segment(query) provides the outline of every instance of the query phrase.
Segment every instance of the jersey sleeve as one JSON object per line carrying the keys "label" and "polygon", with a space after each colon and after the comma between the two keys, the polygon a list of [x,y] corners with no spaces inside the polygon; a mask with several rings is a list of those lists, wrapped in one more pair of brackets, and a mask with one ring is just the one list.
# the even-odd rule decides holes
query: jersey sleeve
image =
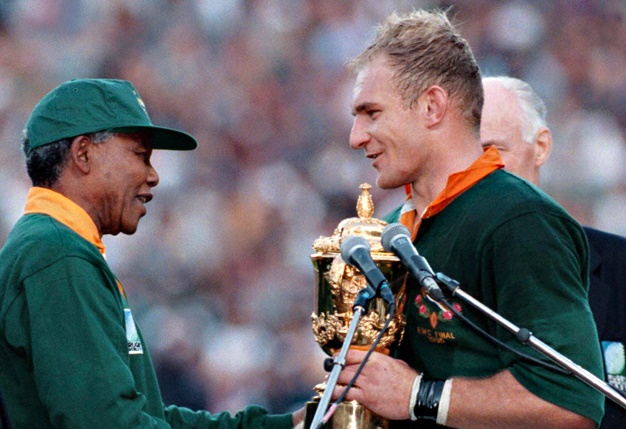
{"label": "jersey sleeve", "polygon": [[[492,243],[485,255],[485,278],[491,278],[494,285],[494,310],[520,328],[526,328],[538,339],[601,379],[603,374],[601,354],[597,333],[588,302],[588,247],[582,228],[574,222],[559,215],[531,212],[509,220],[500,226],[492,235]],[[565,375],[521,359],[509,352],[502,351],[501,356],[516,379],[526,388],[541,398],[599,422],[603,413],[603,395],[573,375]],[[506,340],[512,346],[534,357],[556,365],[531,347],[522,345],[509,333],[498,327],[498,336]]]}
{"label": "jersey sleeve", "polygon": [[78,257],[68,257],[27,278],[24,282],[33,370],[37,391],[50,416],[54,427],[126,428],[227,429],[268,428],[287,429],[292,427],[291,415],[269,415],[260,407],[249,407],[234,415],[228,413],[214,414],[173,406],[164,409],[160,398],[149,398],[138,387],[131,368],[129,353],[124,315],[124,302],[114,282],[107,278],[100,268]]}

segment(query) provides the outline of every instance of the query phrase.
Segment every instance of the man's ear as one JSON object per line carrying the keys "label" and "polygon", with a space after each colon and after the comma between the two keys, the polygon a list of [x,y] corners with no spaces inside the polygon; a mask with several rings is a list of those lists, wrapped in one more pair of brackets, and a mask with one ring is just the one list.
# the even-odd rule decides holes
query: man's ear
{"label": "man's ear", "polygon": [[429,87],[421,94],[420,98],[422,101],[423,111],[425,115],[427,127],[432,127],[441,123],[447,111],[449,102],[448,94],[440,86],[434,85]]}
{"label": "man's ear", "polygon": [[544,127],[539,130],[536,137],[535,142],[535,164],[538,168],[545,163],[549,156],[552,148],[552,138],[551,133],[549,129]]}
{"label": "man's ear", "polygon": [[84,135],[73,138],[70,148],[71,159],[74,165],[82,172],[86,174],[91,170],[91,150],[93,146],[93,140]]}

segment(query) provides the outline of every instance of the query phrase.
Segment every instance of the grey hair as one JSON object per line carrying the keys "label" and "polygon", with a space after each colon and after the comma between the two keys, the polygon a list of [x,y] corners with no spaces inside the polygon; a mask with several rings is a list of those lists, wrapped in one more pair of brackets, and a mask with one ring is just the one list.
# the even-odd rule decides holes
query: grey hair
{"label": "grey hair", "polygon": [[[66,138],[34,148],[30,147],[30,140],[26,128],[22,133],[22,143],[21,147],[26,157],[26,166],[27,172],[32,182],[33,186],[37,186],[50,188],[56,183],[69,159],[70,146],[73,138]],[[95,144],[103,143],[113,137],[115,133],[111,131],[106,130],[88,134]]]}
{"label": "grey hair", "polygon": [[[106,141],[113,137],[114,137],[115,133],[108,130],[100,131],[88,134],[92,139],[94,143],[98,144]],[[31,149],[29,142],[30,142],[27,129],[23,129],[22,134],[22,138],[21,149],[27,156]],[[64,140],[72,140],[72,138],[59,140],[61,141]]]}
{"label": "grey hair", "polygon": [[547,109],[545,103],[527,82],[519,79],[507,76],[495,76],[493,77],[487,77],[483,78],[483,83],[493,82],[498,83],[515,94],[520,108],[523,114],[521,124],[521,131],[523,140],[531,144],[541,128],[547,127]]}
{"label": "grey hair", "polygon": [[107,130],[96,132],[92,134],[91,135],[94,143],[99,144],[97,143],[102,143],[106,141],[115,136],[114,132]]}

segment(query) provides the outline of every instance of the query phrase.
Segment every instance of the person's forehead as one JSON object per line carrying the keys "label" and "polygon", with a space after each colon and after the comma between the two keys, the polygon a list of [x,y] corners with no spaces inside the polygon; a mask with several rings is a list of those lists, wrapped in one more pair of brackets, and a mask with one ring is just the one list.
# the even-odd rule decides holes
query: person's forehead
{"label": "person's forehead", "polygon": [[385,96],[389,97],[397,94],[397,89],[394,85],[393,76],[394,78],[394,72],[391,66],[381,57],[376,57],[366,64],[358,73],[355,80],[353,95],[353,104],[355,107],[362,103],[370,103],[375,102],[378,97]]}
{"label": "person's forehead", "polygon": [[484,102],[482,111],[481,128],[488,128],[509,126],[517,127],[521,126],[522,119],[521,112],[517,98],[515,94],[509,90],[500,86],[492,85],[486,85],[484,93]]}
{"label": "person's forehead", "polygon": [[135,132],[115,133],[114,136],[128,144],[132,145],[136,147],[143,147],[151,150],[151,135],[149,131],[137,131]]}
{"label": "person's forehead", "polygon": [[484,144],[497,144],[504,146],[511,147],[523,142],[522,133],[522,120],[517,98],[514,93],[495,82],[484,85],[484,101],[481,120],[481,142]]}
{"label": "person's forehead", "polygon": [[506,113],[511,113],[516,116],[519,114],[519,103],[516,94],[511,90],[496,82],[484,83],[484,98],[483,111],[494,111],[501,114]]}

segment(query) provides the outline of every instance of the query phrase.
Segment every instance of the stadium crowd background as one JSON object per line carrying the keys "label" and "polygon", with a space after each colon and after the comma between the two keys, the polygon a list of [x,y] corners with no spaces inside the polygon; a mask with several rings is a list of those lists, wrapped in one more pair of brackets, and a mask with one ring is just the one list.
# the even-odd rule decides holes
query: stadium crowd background
{"label": "stadium crowd background", "polygon": [[[152,159],[162,179],[135,236],[105,237],[108,259],[127,290],[134,313],[152,351],[166,402],[215,411],[236,410],[249,403],[259,403],[278,413],[295,408],[313,396],[312,387],[323,380],[323,354],[314,341],[310,319],[315,303],[311,252],[314,239],[331,234],[341,219],[354,216],[360,183],[375,183],[375,172],[363,155],[348,148],[351,119],[349,104],[354,77],[344,69],[345,60],[366,46],[375,24],[393,10],[450,6],[486,75],[507,74],[529,81],[547,102],[555,143],[553,156],[544,169],[542,186],[583,223],[626,236],[626,3],[622,0],[497,1],[307,0],[0,0],[0,245],[22,211],[29,184],[19,146],[22,127],[35,103],[52,88],[73,77],[104,77],[130,79],[139,90],[155,123],[184,129],[197,137],[200,147],[193,153],[156,151]],[[372,188],[377,218],[403,200],[402,192],[382,192]]]}

